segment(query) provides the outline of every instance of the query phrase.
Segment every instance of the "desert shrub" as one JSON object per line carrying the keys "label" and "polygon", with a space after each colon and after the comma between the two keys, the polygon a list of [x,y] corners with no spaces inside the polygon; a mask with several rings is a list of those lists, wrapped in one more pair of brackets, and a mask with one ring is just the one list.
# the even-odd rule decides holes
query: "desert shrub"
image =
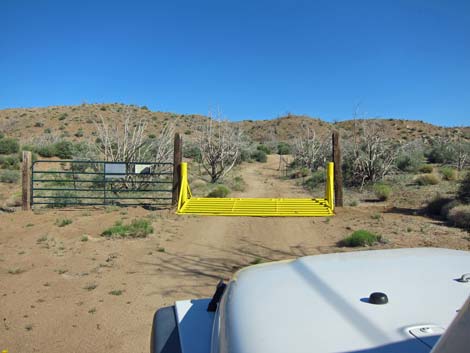
{"label": "desert shrub", "polygon": [[207,196],[207,197],[214,198],[223,198],[227,197],[230,192],[230,191],[226,186],[222,185],[219,185],[211,191]]}
{"label": "desert shrub", "polygon": [[390,186],[386,184],[382,183],[377,183],[373,185],[373,190],[375,195],[380,201],[384,201],[388,199],[390,197],[391,191],[392,191]]}
{"label": "desert shrub", "polygon": [[73,146],[72,142],[68,141],[60,141],[55,144],[55,155],[60,158],[63,159],[71,159],[73,156]]}
{"label": "desert shrub", "polygon": [[34,125],[34,127],[43,127],[44,125],[44,123],[39,121],[37,121]]}
{"label": "desert shrub", "polygon": [[245,190],[247,185],[242,176],[236,176],[233,180],[231,187],[232,190],[237,191],[243,191]]}
{"label": "desert shrub", "polygon": [[423,157],[422,154],[402,154],[397,157],[397,158],[395,162],[397,169],[404,172],[416,172],[420,166],[422,162]]}
{"label": "desert shrub", "polygon": [[457,178],[457,172],[454,168],[448,167],[442,167],[440,170],[441,174],[442,174],[444,179],[449,181],[456,180]]}
{"label": "desert shrub", "polygon": [[459,200],[466,204],[470,204],[470,172],[467,172],[463,179],[461,180],[459,184],[459,188],[457,192],[457,196]]}
{"label": "desert shrub", "polygon": [[152,233],[153,233],[153,228],[149,220],[145,219],[135,219],[129,224],[124,224],[120,221],[116,222],[113,226],[105,230],[101,234],[102,236],[111,237],[122,237],[143,238]]}
{"label": "desert shrub", "polygon": [[55,221],[55,225],[57,225],[59,227],[64,227],[71,224],[72,222],[72,220],[67,218],[60,218],[62,219],[58,219]]}
{"label": "desert shrub", "polygon": [[470,230],[470,205],[463,205],[452,208],[449,212],[448,215],[448,220],[452,225],[468,230]]}
{"label": "desert shrub", "polygon": [[256,150],[251,154],[251,158],[257,161],[257,162],[261,162],[263,163],[267,162],[267,156],[265,152],[260,150]]}
{"label": "desert shrub", "polygon": [[442,214],[443,210],[444,207],[453,201],[453,199],[448,197],[444,197],[439,194],[436,194],[434,198],[429,201],[424,210],[427,215],[432,216],[439,216]]}
{"label": "desert shrub", "polygon": [[5,155],[0,155],[0,167],[6,169],[19,169],[19,167],[20,159],[18,155],[11,155],[3,156]]}
{"label": "desert shrub", "polygon": [[286,155],[291,153],[291,146],[288,144],[284,142],[280,142],[277,147],[277,153],[280,155]]}
{"label": "desert shrub", "polygon": [[80,129],[73,135],[76,137],[83,137],[84,135],[84,133],[82,129]]}
{"label": "desert shrub", "polygon": [[325,182],[326,180],[326,176],[324,171],[315,171],[317,172],[313,172],[311,176],[304,182],[304,186],[305,186],[310,189],[314,189],[316,187],[320,184]]}
{"label": "desert shrub", "polygon": [[201,151],[199,147],[195,145],[189,145],[188,147],[184,148],[183,149],[183,155],[185,158],[189,158],[193,159],[198,162],[202,161],[201,160]]}
{"label": "desert shrub", "polygon": [[456,207],[461,205],[461,203],[457,200],[453,200],[443,205],[441,209],[440,215],[443,219],[447,219],[449,214],[450,210]]}
{"label": "desert shrub", "polygon": [[49,158],[55,156],[55,147],[53,144],[49,144],[51,145],[38,146],[34,148],[34,151],[42,157]]}
{"label": "desert shrub", "polygon": [[[48,204],[47,207],[50,208],[61,208],[66,207],[71,203],[75,204],[79,204],[81,203],[81,199],[77,199],[73,197],[78,195],[70,191],[61,191],[63,190],[54,192],[54,204]],[[57,185],[61,185],[60,180],[57,183]],[[66,183],[62,183],[63,186]]]}
{"label": "desert shrub", "polygon": [[239,156],[240,162],[250,162],[252,161],[251,156],[251,151],[246,149],[242,149],[240,152],[240,158]]}
{"label": "desert shrub", "polygon": [[0,182],[9,183],[14,183],[18,182],[20,178],[20,174],[18,171],[12,170],[1,170],[0,173]]}
{"label": "desert shrub", "polygon": [[419,171],[422,173],[432,173],[433,171],[433,167],[432,165],[425,164],[421,166],[420,165]]}
{"label": "desert shrub", "polygon": [[58,117],[58,121],[59,120],[61,121],[66,119],[68,115],[67,113],[63,113]]}
{"label": "desert shrub", "polygon": [[429,162],[432,163],[451,163],[455,160],[455,156],[453,152],[453,150],[449,143],[445,143],[439,143],[434,145],[431,149],[426,152],[426,156]]}
{"label": "desert shrub", "polygon": [[18,152],[20,148],[19,144],[17,140],[13,138],[3,138],[1,139],[0,140],[0,154],[13,154]]}
{"label": "desert shrub", "polygon": [[379,235],[373,233],[366,230],[357,230],[347,237],[341,241],[339,245],[349,247],[370,246],[376,244],[382,241],[382,237]]}
{"label": "desert shrub", "polygon": [[427,185],[435,185],[439,184],[440,181],[437,175],[433,174],[422,174],[416,178],[416,182],[417,184],[422,186]]}
{"label": "desert shrub", "polygon": [[294,171],[290,174],[290,178],[292,179],[303,178],[309,176],[310,172],[309,168],[303,167],[299,169]]}
{"label": "desert shrub", "polygon": [[267,145],[261,144],[257,146],[257,150],[259,151],[263,151],[264,153],[268,155],[271,154],[272,151],[271,150]]}

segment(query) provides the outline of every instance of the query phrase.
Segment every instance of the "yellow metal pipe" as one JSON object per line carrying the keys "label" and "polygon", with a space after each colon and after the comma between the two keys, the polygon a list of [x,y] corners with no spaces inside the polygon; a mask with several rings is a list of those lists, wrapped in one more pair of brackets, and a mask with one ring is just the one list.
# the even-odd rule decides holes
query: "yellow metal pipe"
{"label": "yellow metal pipe", "polygon": [[334,164],[333,162],[329,162],[327,166],[327,173],[326,192],[325,199],[328,201],[330,209],[334,212]]}

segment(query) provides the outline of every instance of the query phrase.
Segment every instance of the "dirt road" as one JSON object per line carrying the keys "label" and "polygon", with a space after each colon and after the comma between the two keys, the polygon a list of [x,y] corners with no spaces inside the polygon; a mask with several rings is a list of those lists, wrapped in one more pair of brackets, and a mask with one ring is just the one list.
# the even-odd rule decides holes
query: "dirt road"
{"label": "dirt road", "polygon": [[[105,209],[49,210],[0,215],[0,349],[7,349],[11,352],[46,352],[50,353],[69,352],[148,352],[151,321],[154,312],[158,307],[171,304],[177,299],[206,297],[211,295],[219,278],[228,278],[238,269],[251,263],[297,257],[303,255],[346,250],[336,247],[336,242],[356,229],[364,228],[379,232],[391,241],[383,247],[424,246],[440,246],[469,249],[465,232],[448,228],[422,217],[401,213],[388,212],[386,205],[377,203],[372,205],[344,208],[333,218],[272,218],[175,216],[172,211],[149,212],[139,208],[119,209]],[[305,192],[292,181],[278,179],[276,157],[270,157],[267,164],[254,163],[245,165],[241,172],[248,186],[246,191],[233,196],[270,197],[288,197],[305,196]],[[101,232],[118,220],[128,221],[145,216],[153,222],[154,234],[146,239],[130,239],[108,240],[101,237]],[[61,218],[69,218],[73,223],[60,228],[54,223]],[[380,219],[370,215],[381,213]]]}

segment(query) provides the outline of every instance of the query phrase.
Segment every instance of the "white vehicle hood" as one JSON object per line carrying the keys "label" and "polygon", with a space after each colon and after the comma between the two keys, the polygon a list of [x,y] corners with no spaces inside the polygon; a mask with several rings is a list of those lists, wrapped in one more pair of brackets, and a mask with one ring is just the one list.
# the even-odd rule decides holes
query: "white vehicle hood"
{"label": "white vehicle hood", "polygon": [[[353,252],[304,257],[293,261],[266,264],[249,267],[238,272],[227,288],[214,319],[211,348],[207,347],[210,338],[205,338],[207,353],[218,353],[329,353],[352,352],[360,353],[411,352],[429,352],[444,330],[450,323],[470,293],[470,284],[456,281],[462,274],[470,272],[470,252],[426,248]],[[371,305],[367,299],[372,292],[384,292],[388,297],[389,303],[382,305]],[[190,349],[183,353],[192,353]]]}

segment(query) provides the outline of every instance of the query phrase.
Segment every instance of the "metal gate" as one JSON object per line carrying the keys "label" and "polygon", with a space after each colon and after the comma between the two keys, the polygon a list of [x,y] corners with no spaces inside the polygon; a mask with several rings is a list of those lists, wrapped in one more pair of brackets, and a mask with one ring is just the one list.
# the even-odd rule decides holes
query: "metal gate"
{"label": "metal gate", "polygon": [[31,196],[31,205],[45,205],[49,207],[61,207],[75,205],[90,206],[99,205],[164,207],[172,205],[173,172],[174,163],[146,162],[118,162],[96,161],[60,160],[39,160],[32,163]]}

